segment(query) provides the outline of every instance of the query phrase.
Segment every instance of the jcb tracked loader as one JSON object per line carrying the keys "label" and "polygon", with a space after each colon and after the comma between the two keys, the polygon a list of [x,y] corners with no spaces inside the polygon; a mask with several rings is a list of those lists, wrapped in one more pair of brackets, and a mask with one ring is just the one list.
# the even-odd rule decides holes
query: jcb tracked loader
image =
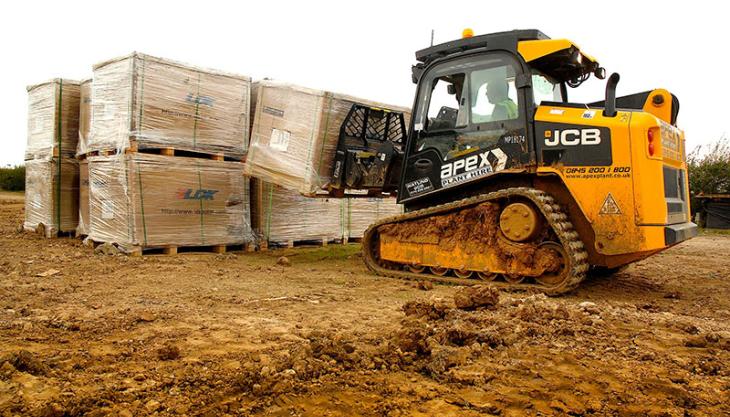
{"label": "jcb tracked loader", "polygon": [[380,221],[367,230],[363,239],[364,259],[370,269],[380,275],[473,284],[476,280],[493,281],[500,285],[537,287],[549,295],[570,291],[583,280],[590,267],[613,269],[647,257],[696,235],[697,227],[691,222],[683,132],[676,127],[679,104],[676,97],[663,88],[616,98],[617,73],[607,79],[605,100],[587,104],[571,102],[568,93],[593,75],[603,80],[606,71],[568,39],[551,39],[537,30],[520,30],[468,37],[417,51],[412,73],[417,90],[407,134],[402,117],[377,108],[354,106],[341,130],[334,175],[336,188],[363,188],[396,195],[407,213]]}

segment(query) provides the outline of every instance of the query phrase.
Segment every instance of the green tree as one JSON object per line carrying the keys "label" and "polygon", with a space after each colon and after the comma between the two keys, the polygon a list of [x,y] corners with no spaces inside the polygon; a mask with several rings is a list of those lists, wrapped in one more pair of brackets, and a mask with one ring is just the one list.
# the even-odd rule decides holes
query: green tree
{"label": "green tree", "polygon": [[695,197],[700,194],[730,194],[730,142],[727,137],[723,137],[712,143],[702,146],[698,146],[688,155],[687,159],[690,191],[692,196],[691,206],[693,214],[699,207],[699,203]]}
{"label": "green tree", "polygon": [[25,167],[21,165],[21,166],[10,167],[4,168],[0,168],[0,190],[11,191],[23,191],[25,188]]}

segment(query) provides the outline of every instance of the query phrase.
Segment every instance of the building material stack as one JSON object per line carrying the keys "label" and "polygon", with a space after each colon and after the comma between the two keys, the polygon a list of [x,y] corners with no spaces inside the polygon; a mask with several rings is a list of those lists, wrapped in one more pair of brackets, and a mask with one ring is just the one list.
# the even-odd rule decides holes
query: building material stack
{"label": "building material stack", "polygon": [[[261,180],[254,185],[252,193],[254,226],[264,245],[292,245],[298,242],[311,242],[346,241],[350,238],[362,237],[364,229],[382,214],[399,213],[401,208],[389,199],[385,203],[367,202],[365,198],[337,199],[322,198],[323,191],[331,181],[334,159],[342,123],[355,103],[404,112],[408,119],[408,109],[339,94],[272,81],[254,82],[252,101],[255,109],[251,130],[251,140],[244,170],[247,175]],[[349,207],[354,207],[353,217],[349,217]]]}
{"label": "building material stack", "polygon": [[396,203],[396,199],[391,197],[389,198],[349,198],[345,200],[347,206],[344,212],[346,216],[344,220],[345,228],[345,233],[344,237],[345,241],[356,241],[362,238],[366,229],[377,221],[384,218],[398,215],[403,213],[403,206]]}
{"label": "building material stack", "polygon": [[254,100],[255,110],[252,126],[250,147],[245,166],[245,174],[296,191],[305,196],[313,197],[330,183],[335,155],[341,127],[353,104],[357,103],[405,113],[408,119],[408,109],[375,102],[350,96],[270,81],[262,81],[254,84]]}
{"label": "building material stack", "polygon": [[342,241],[344,234],[344,207],[343,200],[324,198],[310,198],[303,196],[299,193],[274,184],[252,178],[252,222],[261,248],[285,246],[290,247],[302,244],[325,244]]}
{"label": "building material stack", "polygon": [[28,136],[25,156],[26,176],[26,193],[24,229],[41,232],[47,237],[53,237],[61,233],[71,233],[76,230],[78,219],[78,163],[74,158],[78,139],[80,90],[78,82],[61,78],[28,87]]}
{"label": "building material stack", "polygon": [[240,161],[246,154],[250,114],[250,78],[191,66],[173,61],[136,53],[95,65],[91,93],[91,131],[87,142],[90,222],[89,239],[98,242],[110,242],[133,254],[159,247],[172,254],[181,246],[210,246],[216,251],[223,251],[228,246],[250,244],[253,236],[251,232],[248,181],[242,176],[243,165]]}

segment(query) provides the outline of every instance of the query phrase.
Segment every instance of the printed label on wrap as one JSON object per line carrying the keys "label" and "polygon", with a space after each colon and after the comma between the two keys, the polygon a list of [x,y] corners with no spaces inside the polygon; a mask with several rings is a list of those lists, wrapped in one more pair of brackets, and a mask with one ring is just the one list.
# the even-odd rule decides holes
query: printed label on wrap
{"label": "printed label on wrap", "polygon": [[281,151],[287,151],[291,135],[289,131],[281,130],[273,128],[269,145],[272,148]]}

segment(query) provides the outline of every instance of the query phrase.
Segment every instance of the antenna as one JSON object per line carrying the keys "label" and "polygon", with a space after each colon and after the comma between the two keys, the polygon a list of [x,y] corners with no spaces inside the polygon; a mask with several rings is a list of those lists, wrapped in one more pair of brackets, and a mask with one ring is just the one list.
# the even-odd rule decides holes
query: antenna
{"label": "antenna", "polygon": [[433,46],[434,42],[434,35],[435,31],[433,28],[431,31],[431,39],[430,46]]}

